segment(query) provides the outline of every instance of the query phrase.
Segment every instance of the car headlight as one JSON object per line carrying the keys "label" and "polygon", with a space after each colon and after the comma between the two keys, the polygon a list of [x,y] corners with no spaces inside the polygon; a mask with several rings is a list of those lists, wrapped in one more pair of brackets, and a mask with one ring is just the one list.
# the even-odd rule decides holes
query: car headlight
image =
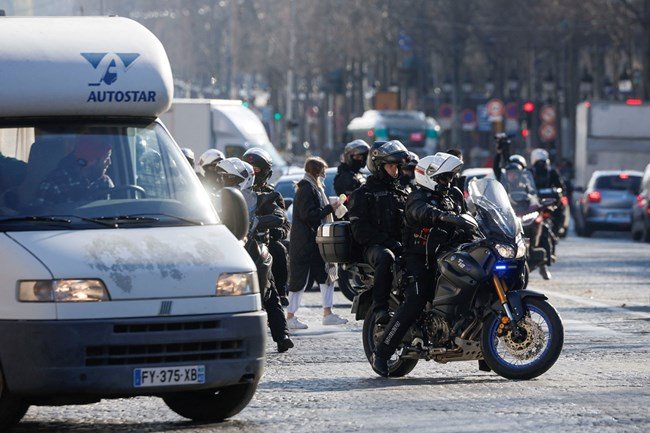
{"label": "car headlight", "polygon": [[246,273],[224,273],[220,274],[216,284],[216,296],[232,296],[245,295],[259,293],[259,285],[256,271]]}
{"label": "car headlight", "polygon": [[506,244],[495,244],[495,249],[499,255],[503,258],[509,259],[514,258],[516,254],[515,249],[512,245]]}
{"label": "car headlight", "polygon": [[57,280],[47,280],[21,281],[19,284],[18,300],[22,302],[92,302],[109,301],[110,299],[108,292],[103,282],[98,279],[61,279]]}

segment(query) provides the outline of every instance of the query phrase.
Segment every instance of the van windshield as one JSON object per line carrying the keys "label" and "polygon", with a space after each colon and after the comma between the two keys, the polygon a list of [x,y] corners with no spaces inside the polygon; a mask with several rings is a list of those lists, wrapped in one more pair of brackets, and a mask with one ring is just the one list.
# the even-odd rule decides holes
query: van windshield
{"label": "van windshield", "polygon": [[164,129],[155,121],[73,121],[61,118],[55,122],[38,120],[0,128],[0,231],[70,229],[117,227],[124,228],[147,225],[162,225],[215,224],[219,221],[211,201],[189,163]]}

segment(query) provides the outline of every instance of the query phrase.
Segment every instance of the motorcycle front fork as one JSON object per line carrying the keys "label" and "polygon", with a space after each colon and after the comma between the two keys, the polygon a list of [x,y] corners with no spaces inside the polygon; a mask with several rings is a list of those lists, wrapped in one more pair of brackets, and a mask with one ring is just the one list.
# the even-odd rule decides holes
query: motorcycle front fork
{"label": "motorcycle front fork", "polygon": [[503,334],[505,330],[505,326],[509,323],[514,323],[514,319],[506,297],[507,285],[496,275],[492,275],[493,282],[497,295],[504,310],[507,316],[502,317],[499,325],[498,332],[499,336]]}

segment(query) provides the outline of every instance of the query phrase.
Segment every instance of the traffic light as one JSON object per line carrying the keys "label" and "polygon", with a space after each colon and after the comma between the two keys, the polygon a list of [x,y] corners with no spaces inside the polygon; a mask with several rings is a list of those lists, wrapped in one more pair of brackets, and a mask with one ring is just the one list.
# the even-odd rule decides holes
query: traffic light
{"label": "traffic light", "polygon": [[528,140],[530,139],[530,132],[533,127],[533,122],[534,118],[533,114],[535,110],[535,104],[531,101],[525,101],[522,106],[523,112],[525,113],[525,117],[522,121],[521,132],[522,137]]}
{"label": "traffic light", "polygon": [[535,107],[533,102],[529,101],[528,101],[523,104],[523,111],[527,113],[531,113],[534,111]]}
{"label": "traffic light", "polygon": [[279,112],[275,112],[274,114],[274,118],[276,121],[280,121],[282,118],[282,114]]}

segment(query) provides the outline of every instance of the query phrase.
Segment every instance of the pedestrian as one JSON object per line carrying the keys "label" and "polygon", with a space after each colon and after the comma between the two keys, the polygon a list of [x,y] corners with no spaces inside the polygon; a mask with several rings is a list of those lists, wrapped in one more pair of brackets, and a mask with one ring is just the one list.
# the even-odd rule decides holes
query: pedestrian
{"label": "pedestrian", "polygon": [[405,208],[402,238],[404,242],[403,264],[416,281],[407,286],[405,299],[386,327],[375,349],[372,361],[373,370],[386,378],[389,374],[388,360],[395,351],[412,324],[416,321],[428,301],[434,295],[437,272],[436,254],[441,246],[453,242],[456,238],[457,224],[462,223],[462,218],[458,216],[462,210],[463,195],[450,186],[455,174],[459,172],[462,165],[461,159],[446,153],[440,152],[434,155],[422,158],[415,169],[416,189],[409,194]]}
{"label": "pedestrian", "polygon": [[401,253],[402,246],[401,231],[404,205],[406,201],[407,193],[399,184],[400,171],[408,156],[408,151],[400,141],[395,140],[386,142],[376,142],[369,153],[368,168],[371,173],[364,185],[353,192],[350,197],[349,216],[353,239],[362,246],[364,261],[374,267],[373,303],[372,307],[377,315],[376,322],[385,324],[389,320],[388,303],[393,277],[392,267],[396,259]]}
{"label": "pedestrian", "polygon": [[325,263],[320,254],[316,241],[316,231],[321,224],[333,221],[333,215],[336,209],[342,204],[338,202],[329,203],[324,190],[324,181],[327,164],[321,157],[309,157],[305,162],[304,168],[305,172],[304,178],[298,182],[293,203],[293,218],[290,232],[289,261],[289,305],[287,309],[287,322],[290,329],[304,329],[309,328],[307,324],[299,320],[296,314],[300,306],[302,297],[306,289],[311,287],[314,282],[318,283],[321,293],[323,313],[322,325],[335,325],[344,324],[348,321],[332,312],[334,288],[334,283],[337,278],[337,266]]}
{"label": "pedestrian", "polygon": [[260,253],[259,243],[264,243],[268,238],[268,231],[272,228],[277,228],[286,223],[286,212],[277,206],[275,193],[266,193],[253,191],[255,172],[252,166],[238,158],[233,157],[221,160],[216,164],[214,172],[217,177],[218,183],[224,187],[236,187],[241,191],[249,207],[251,229],[245,247],[256,265],[262,298],[262,303],[268,317],[268,324],[273,339],[277,346],[278,352],[282,353],[293,347],[294,343],[290,339],[286,320],[273,278],[272,269],[272,256]]}

